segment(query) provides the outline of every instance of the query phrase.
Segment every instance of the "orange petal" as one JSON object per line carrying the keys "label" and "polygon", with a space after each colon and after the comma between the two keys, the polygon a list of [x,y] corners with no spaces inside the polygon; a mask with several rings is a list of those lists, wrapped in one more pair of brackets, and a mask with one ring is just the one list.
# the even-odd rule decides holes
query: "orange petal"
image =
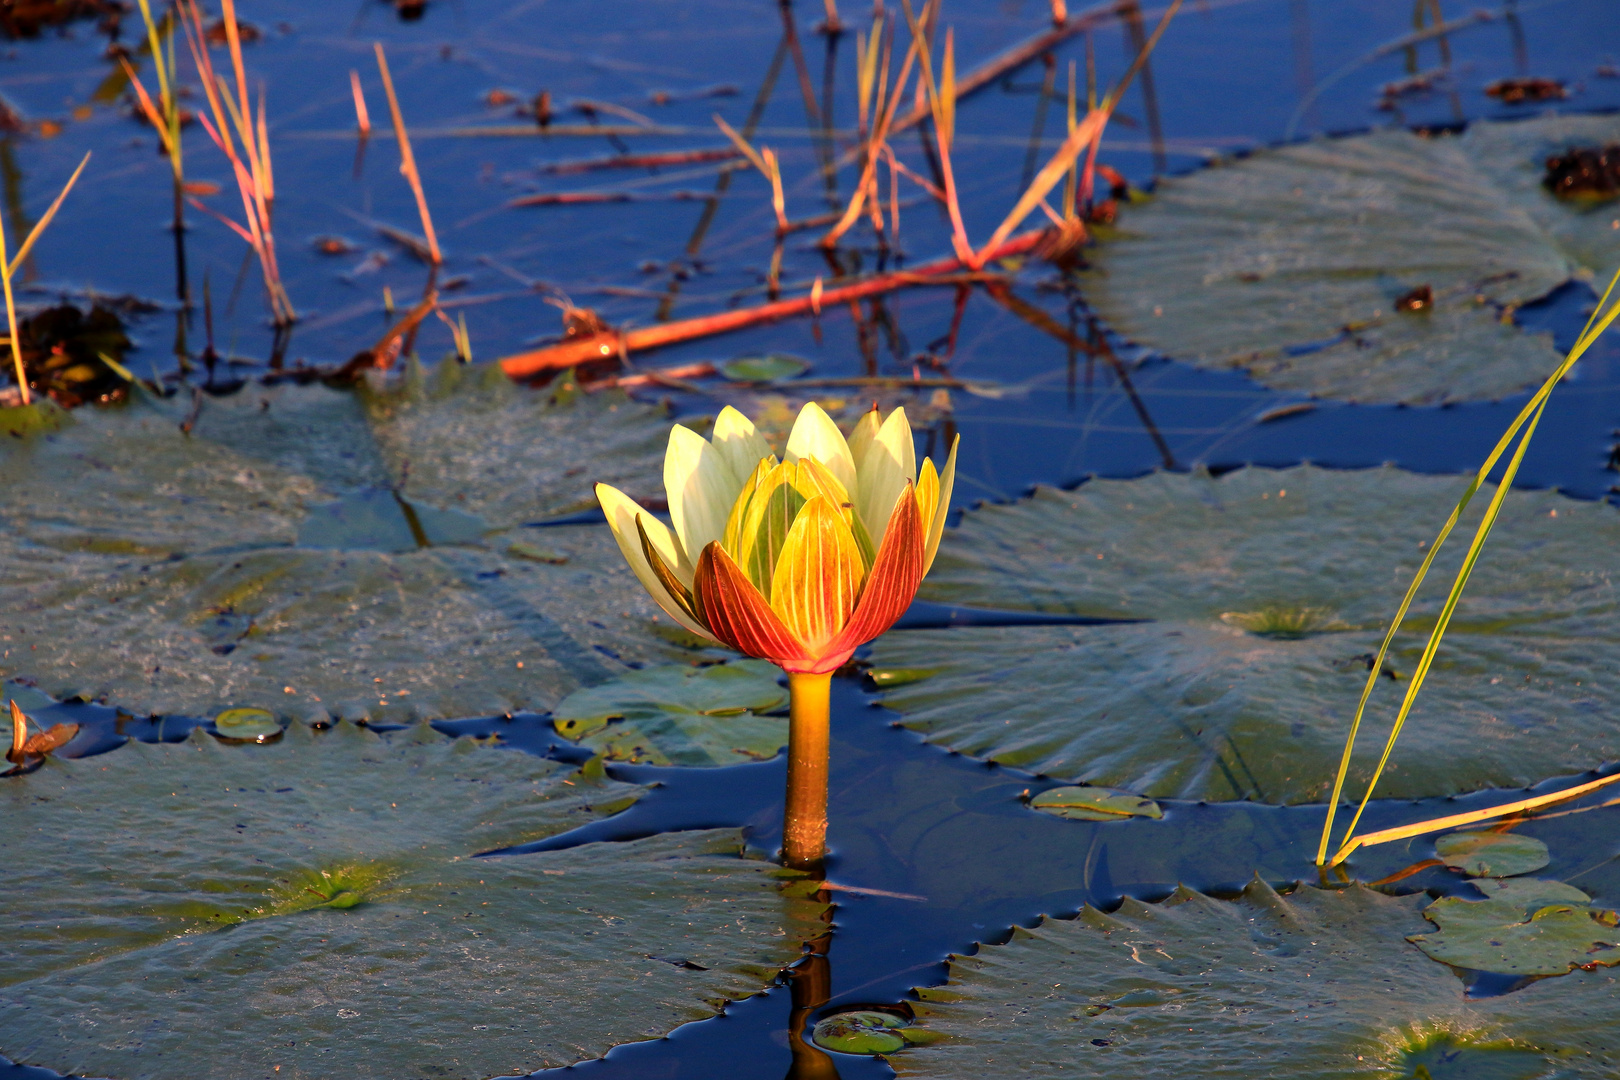
{"label": "orange petal", "polygon": [[[770,599],[771,607],[810,654],[816,654],[844,628],[854,608],[864,572],[860,551],[839,508],[823,495],[811,499],[798,514],[784,542],[774,570]],[[810,458],[800,464],[812,464]]]}
{"label": "orange petal", "polygon": [[748,655],[770,660],[783,666],[802,663],[807,657],[807,652],[718,542],[712,542],[702,551],[694,576],[694,597],[699,614],[712,633],[724,643]]}
{"label": "orange petal", "polygon": [[926,536],[913,491],[908,484],[897,501],[885,530],[884,537],[856,608],[844,630],[823,650],[830,654],[849,651],[885,632],[908,608],[921,581],[923,556]]}

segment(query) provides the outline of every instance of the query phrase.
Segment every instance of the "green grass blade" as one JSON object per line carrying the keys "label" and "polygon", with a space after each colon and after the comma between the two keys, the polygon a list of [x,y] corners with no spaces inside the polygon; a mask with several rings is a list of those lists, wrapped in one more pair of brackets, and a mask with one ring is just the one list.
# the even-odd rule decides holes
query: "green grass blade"
{"label": "green grass blade", "polygon": [[[1334,822],[1360,726],[1392,641],[1438,553],[1473,498],[1522,428],[1529,426],[1492,502],[1498,508],[1502,494],[1509,486],[1550,393],[1599,336],[1620,316],[1620,300],[1604,309],[1620,280],[1619,272],[1613,277],[1573,348],[1508,427],[1469,484],[1428,551],[1387,630],[1368,675],[1351,724],[1329,802],[1316,860],[1318,867],[1325,864]],[[1372,794],[1423,679],[1420,675],[1409,688],[1383,756],[1346,834],[1345,846]],[[1473,565],[1495,519],[1495,512],[1488,511],[1447,601],[1445,621],[1458,599]],[[1424,657],[1431,658],[1444,632],[1444,620],[1434,630]],[[1342,846],[1333,863],[1341,861],[1346,849]],[[1427,662],[1420,669],[1426,676]]]}

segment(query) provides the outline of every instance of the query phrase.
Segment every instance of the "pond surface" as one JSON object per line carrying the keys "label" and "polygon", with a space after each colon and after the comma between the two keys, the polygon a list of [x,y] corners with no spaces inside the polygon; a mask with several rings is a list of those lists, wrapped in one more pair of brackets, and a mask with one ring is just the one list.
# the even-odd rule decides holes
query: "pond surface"
{"label": "pond surface", "polygon": [[[412,194],[399,175],[371,45],[385,44],[446,261],[438,277],[450,318],[464,317],[475,360],[506,356],[560,335],[562,297],[613,325],[645,326],[764,301],[774,239],[769,191],[761,176],[715,160],[644,168],[574,168],[619,155],[724,149],[710,114],[744,126],[781,156],[790,218],[825,214],[849,195],[829,199],[818,164],[828,139],[845,146],[855,123],[853,38],[817,34],[820,5],[737,0],[487,4],[434,0],[410,20],[378,0],[330,8],[303,0],[245,0],[238,11],[259,33],[245,48],[249,75],[267,89],[282,274],[301,321],[276,343],[246,247],[220,223],[188,207],[186,307],[177,302],[168,169],[150,128],[134,119],[107,37],[86,20],[3,46],[0,91],[24,126],[0,139],[8,234],[27,230],[87,150],[93,162],[20,276],[23,303],[103,300],[121,310],[136,346],[126,366],[178,383],[177,336],[195,356],[207,334],[200,302],[206,281],[220,382],[262,375],[279,348],[284,364],[337,365],[375,342],[422,290],[427,268],[390,233],[419,231]],[[1164,822],[1080,823],[1029,813],[1019,797],[1058,782],[948,754],[907,731],[853,678],[835,681],[829,877],[836,885],[830,945],[779,986],[655,1042],[626,1045],[574,1069],[587,1077],[880,1077],[894,1074],[878,1060],[794,1056],[788,1029],[842,1007],[901,1003],[912,988],[943,982],[945,959],[1051,915],[1169,895],[1179,883],[1230,896],[1256,875],[1275,884],[1308,877],[1323,808],[1166,802]],[[876,375],[935,382],[883,395],[918,411],[919,447],[936,455],[950,433],[962,435],[956,505],[1021,497],[1032,486],[1196,467],[1393,464],[1432,474],[1474,469],[1528,396],[1441,407],[1358,405],[1269,389],[1237,371],[1204,370],[1113,340],[1123,368],[1086,355],[1086,294],[1042,264],[1015,279],[1010,303],[979,289],[921,288],[632,358],[655,369],[778,351],[807,358],[811,393],[862,400]],[[1151,60],[1152,100],[1138,82],[1102,144],[1102,158],[1136,185],[1197,169],[1215,155],[1388,124],[1444,127],[1542,112],[1620,110],[1612,6],[1602,0],[1532,0],[1485,12],[1447,2],[1449,79],[1378,108],[1384,86],[1443,65],[1437,38],[1398,48],[1414,24],[1407,0],[1204,0],[1181,11]],[[955,164],[969,235],[982,240],[1063,136],[1063,73],[1093,53],[1100,86],[1120,76],[1133,53],[1131,20],[1109,18],[991,83],[960,106]],[[751,850],[768,857],[780,836],[781,758],[714,771],[613,766],[617,779],[660,785],[634,809],[540,847],[706,828],[747,827]],[[1611,494],[1620,410],[1620,338],[1602,340],[1556,392],[1519,482],[1594,500]],[[1523,825],[1552,849],[1551,876],[1610,902],[1620,893],[1616,808]],[[945,0],[963,72],[1048,28],[1049,8],[1032,0]],[[844,250],[845,271],[928,261],[949,251],[949,223],[927,202],[902,205],[901,258],[868,245]],[[773,403],[715,376],[689,376],[639,395],[700,415],[733,400],[759,412]],[[1514,312],[1521,327],[1550,330],[1560,351],[1573,343],[1595,297],[1583,282]],[[41,719],[73,718],[103,737],[83,751],[184,734],[185,721],[121,723],[99,706],[63,704]],[[542,716],[442,725],[566,759]],[[1501,802],[1501,791],[1446,800],[1374,803],[1363,824],[1370,829]],[[227,214],[235,197],[224,162],[193,126],[187,129],[187,179],[221,185],[204,203]],[[780,275],[787,294],[835,274],[807,231],[788,236]],[[1485,95],[1487,83],[1528,75],[1564,81],[1567,101],[1514,106]],[[1360,880],[1380,879],[1424,857],[1422,840],[1363,851],[1352,867]],[[416,343],[425,362],[454,353],[450,329],[430,319]],[[357,142],[349,71],[359,71],[377,133]],[[975,615],[919,602],[905,627],[957,625]],[[1403,879],[1400,890],[1449,891],[1458,879],[1434,869]],[[136,14],[119,34],[150,87]],[[555,116],[547,129],[519,111],[544,90]],[[513,207],[514,199],[562,193],[599,201]],[[805,68],[782,56],[784,18],[792,20]],[[927,169],[918,139],[896,138],[903,161]],[[6,1079],[56,1074],[8,1065]],[[866,24],[865,5],[844,4],[844,17]]]}

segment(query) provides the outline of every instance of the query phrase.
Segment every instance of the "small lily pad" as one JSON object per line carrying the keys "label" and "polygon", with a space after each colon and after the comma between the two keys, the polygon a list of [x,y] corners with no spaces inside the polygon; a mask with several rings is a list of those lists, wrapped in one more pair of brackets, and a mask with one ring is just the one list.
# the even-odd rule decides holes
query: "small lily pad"
{"label": "small lily pad", "polygon": [[819,1021],[813,1029],[812,1040],[821,1048],[841,1053],[875,1055],[894,1053],[905,1048],[908,1042],[898,1029],[906,1027],[906,1020],[894,1014],[873,1010],[862,1010],[837,1014]]}
{"label": "small lily pad", "polygon": [[1030,800],[1030,806],[1034,809],[1059,817],[1077,820],[1102,821],[1116,821],[1131,817],[1162,818],[1162,811],[1155,801],[1136,795],[1107,788],[1084,786],[1066,786],[1043,791]]}
{"label": "small lily pad", "polygon": [[768,715],[788,705],[788,693],[779,683],[780,669],[765,660],[743,660],[697,668],[687,665],[669,665],[646,669],[573,693],[553,710],[553,725],[559,734],[589,747],[608,759],[660,765],[715,766],[773,757],[787,741],[787,719]]}
{"label": "small lily pad", "polygon": [[509,554],[525,560],[561,566],[569,561],[570,555],[553,548],[522,541],[514,541],[506,548]]}
{"label": "small lily pad", "polygon": [[1567,903],[1543,905],[1526,918],[1523,904],[1505,899],[1474,901],[1450,897],[1433,902],[1423,913],[1439,930],[1409,937],[1430,958],[1458,967],[1509,975],[1561,975],[1577,967],[1620,965],[1620,931],[1614,911]]}
{"label": "small lily pad", "polygon": [[866,673],[874,685],[881,688],[898,687],[921,681],[939,673],[943,669],[937,668],[892,668],[872,669]]}
{"label": "small lily pad", "polygon": [[718,366],[722,374],[730,380],[743,382],[773,382],[794,378],[807,372],[813,366],[805,359],[787,353],[771,353],[762,355],[736,358],[721,362]]}
{"label": "small lily pad", "polygon": [[1470,876],[1500,878],[1529,873],[1548,865],[1551,857],[1547,846],[1537,838],[1515,834],[1477,831],[1446,834],[1434,841],[1437,855],[1445,864]]}
{"label": "small lily pad", "polygon": [[1115,1076],[1143,1080],[1420,1076],[1415,1067],[1432,1062],[1437,1032],[1448,1037],[1447,1053],[1515,1047],[1540,1060],[1543,1070],[1478,1074],[1497,1080],[1557,1075],[1570,1080],[1611,1080],[1620,1066],[1620,1024],[1614,1023],[1615,977],[1610,970],[1575,971],[1501,996],[1469,999],[1454,972],[1411,945],[1406,937],[1431,929],[1421,915],[1427,896],[1390,897],[1358,885],[1334,891],[1298,886],[1285,895],[1256,880],[1232,903],[1183,888],[1152,906],[1127,897],[1114,913],[1087,907],[1074,919],[1046,918],[1029,930],[1014,926],[1009,941],[950,958],[947,985],[918,990],[914,1027],[947,1037],[941,1043],[894,1056],[891,1064],[901,1077],[937,1080],[1046,1080],[1060,1076]]}
{"label": "small lily pad", "polygon": [[229,741],[263,743],[284,733],[282,726],[273,714],[264,709],[246,707],[224,710],[214,718],[215,735]]}

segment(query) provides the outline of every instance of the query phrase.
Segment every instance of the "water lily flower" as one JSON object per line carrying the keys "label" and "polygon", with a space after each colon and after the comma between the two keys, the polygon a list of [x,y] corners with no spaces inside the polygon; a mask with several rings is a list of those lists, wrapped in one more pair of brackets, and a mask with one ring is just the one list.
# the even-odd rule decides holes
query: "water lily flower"
{"label": "water lily flower", "polygon": [[859,646],[886,631],[908,607],[937,552],[954,482],[956,451],[954,442],[942,473],[927,459],[918,470],[910,427],[902,408],[882,418],[876,409],[864,415],[847,440],[824,410],[810,402],[796,419],[780,462],[746,416],[727,406],[715,421],[712,441],[681,425],[671,431],[663,474],[673,528],[664,525],[617,489],[600,483],[595,490],[620,547],[642,584],[672,618],[696,634],[780,665],[789,675],[790,709],[782,859],[791,867],[814,871],[825,855],[831,675]]}
{"label": "water lily flower", "polygon": [[881,418],[875,408],[861,418],[848,440],[821,407],[812,402],[800,410],[780,462],[749,420],[735,408],[725,407],[714,424],[712,441],[679,424],[671,430],[664,470],[672,530],[611,485],[598,484],[595,490],[623,554],[648,592],[672,618],[689,630],[751,656],[769,659],[792,674],[826,674],[846,663],[856,648],[887,630],[907,608],[936,554],[950,501],[956,454],[954,443],[942,472],[927,458],[918,470],[910,426],[902,407]]}

